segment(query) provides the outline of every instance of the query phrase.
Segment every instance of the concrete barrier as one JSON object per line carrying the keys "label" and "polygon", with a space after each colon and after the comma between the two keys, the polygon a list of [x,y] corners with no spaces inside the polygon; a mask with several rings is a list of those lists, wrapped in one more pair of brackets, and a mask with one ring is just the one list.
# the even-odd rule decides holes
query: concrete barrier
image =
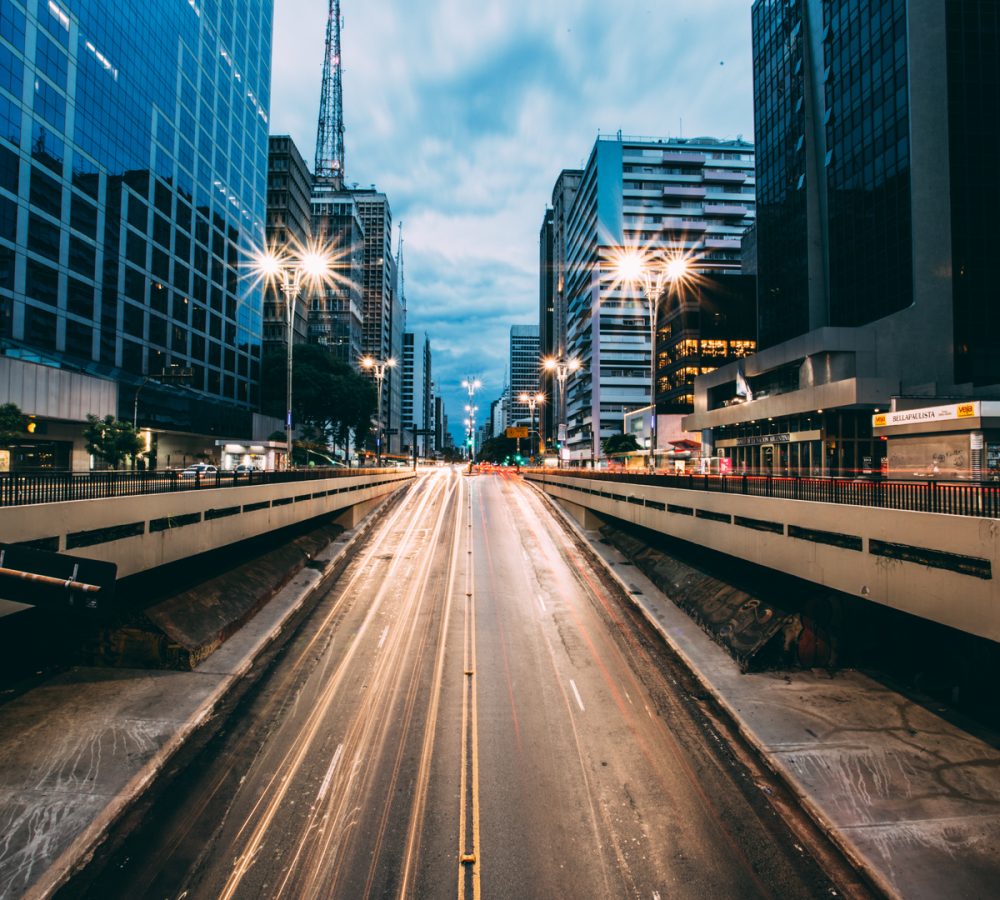
{"label": "concrete barrier", "polygon": [[1000,641],[1000,586],[996,577],[1000,563],[1000,520],[992,519],[686,490],[531,471],[525,475],[577,514],[583,511],[613,517],[877,603],[995,641]]}
{"label": "concrete barrier", "polygon": [[416,476],[410,469],[362,475],[296,482],[64,502],[0,509],[0,542],[22,543],[42,549],[117,563],[119,579],[323,515],[340,512],[349,528],[362,512]]}

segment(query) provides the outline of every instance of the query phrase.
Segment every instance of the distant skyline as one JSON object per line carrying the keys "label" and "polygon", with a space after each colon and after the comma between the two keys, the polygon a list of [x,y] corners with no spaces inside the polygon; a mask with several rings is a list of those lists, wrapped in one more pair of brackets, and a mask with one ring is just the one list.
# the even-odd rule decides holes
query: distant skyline
{"label": "distant skyline", "polygon": [[[377,186],[389,196],[395,224],[403,223],[408,330],[431,336],[435,384],[445,399],[451,430],[459,442],[465,395],[459,383],[470,373],[484,382],[478,404],[482,412],[502,392],[511,324],[537,324],[539,227],[559,170],[584,165],[598,133],[753,139],[750,0],[702,0],[697,6],[589,0],[551,0],[543,6],[516,0],[481,0],[472,16],[460,0],[342,0],[347,182]],[[270,131],[290,134],[312,168],[315,149],[327,0],[277,0],[275,10]]]}

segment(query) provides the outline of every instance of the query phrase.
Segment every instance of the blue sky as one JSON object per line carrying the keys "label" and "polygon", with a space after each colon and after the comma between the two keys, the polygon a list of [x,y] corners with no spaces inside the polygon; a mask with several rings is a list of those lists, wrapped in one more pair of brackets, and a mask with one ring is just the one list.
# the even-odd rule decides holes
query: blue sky
{"label": "blue sky", "polygon": [[[583,165],[599,132],[655,136],[753,137],[749,0],[616,0],[342,0],[347,180],[366,186],[373,183],[388,194],[396,223],[403,221],[408,330],[430,334],[435,380],[445,399],[453,434],[459,432],[465,398],[459,382],[471,373],[484,383],[478,404],[483,411],[502,391],[510,325],[537,323],[539,227],[559,170]],[[314,156],[327,0],[276,0],[270,131],[291,134],[311,167]]]}

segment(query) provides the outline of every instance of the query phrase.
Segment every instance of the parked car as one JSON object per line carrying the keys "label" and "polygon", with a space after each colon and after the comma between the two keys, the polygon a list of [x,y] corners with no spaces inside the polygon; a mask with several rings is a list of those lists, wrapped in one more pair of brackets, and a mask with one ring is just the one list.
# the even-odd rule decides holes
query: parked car
{"label": "parked car", "polygon": [[200,463],[189,466],[179,473],[180,479],[194,479],[197,477],[203,479],[216,476],[218,472],[218,468],[214,465],[204,463]]}
{"label": "parked car", "polygon": [[255,466],[248,464],[238,464],[232,471],[237,475],[250,475],[262,471]]}

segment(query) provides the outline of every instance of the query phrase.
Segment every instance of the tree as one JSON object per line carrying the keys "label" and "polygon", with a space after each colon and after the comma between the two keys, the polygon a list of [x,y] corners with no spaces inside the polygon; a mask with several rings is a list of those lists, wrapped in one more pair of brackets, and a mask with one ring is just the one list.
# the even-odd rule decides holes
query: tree
{"label": "tree", "polygon": [[504,434],[487,439],[482,444],[477,455],[479,460],[488,462],[501,463],[508,459],[513,460],[517,453],[517,439],[507,438]]}
{"label": "tree", "polygon": [[26,429],[26,417],[15,403],[7,403],[0,406],[0,449],[7,449],[19,439]]}
{"label": "tree", "polygon": [[610,436],[602,442],[602,448],[605,455],[608,456],[621,455],[636,451],[640,449],[636,436],[632,433],[623,434],[623,433]]}
{"label": "tree", "polygon": [[[314,446],[328,447],[331,443],[349,445],[352,438],[357,446],[369,431],[376,404],[375,385],[320,345],[296,345],[293,358],[293,418],[304,441]],[[262,367],[262,409],[267,414],[283,418],[286,411],[286,390],[287,356],[283,351],[265,355]]]}
{"label": "tree", "polygon": [[142,446],[142,441],[130,422],[115,419],[111,414],[102,418],[88,413],[84,436],[87,441],[86,448],[89,453],[103,458],[110,468],[114,469],[127,457],[136,457]]}

